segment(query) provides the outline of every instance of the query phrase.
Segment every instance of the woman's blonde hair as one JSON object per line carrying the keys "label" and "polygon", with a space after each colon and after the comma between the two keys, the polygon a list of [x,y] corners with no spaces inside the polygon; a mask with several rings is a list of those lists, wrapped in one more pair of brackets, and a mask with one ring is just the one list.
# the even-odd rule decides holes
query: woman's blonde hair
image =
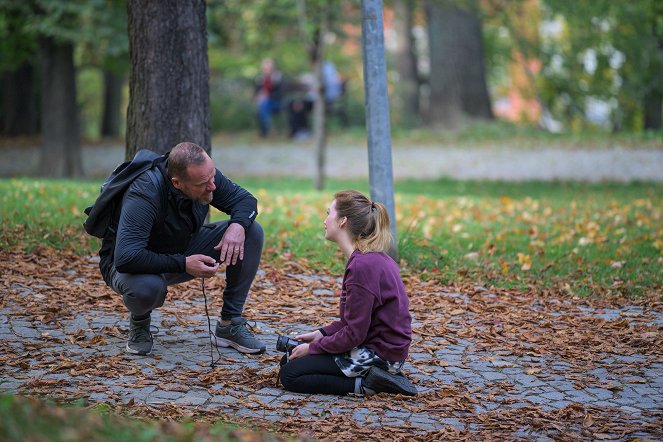
{"label": "woman's blonde hair", "polygon": [[338,191],[334,196],[336,203],[336,212],[338,218],[346,217],[350,234],[356,249],[363,253],[368,252],[387,252],[392,245],[392,237],[388,212],[385,206],[377,202],[373,202],[360,192],[353,190]]}

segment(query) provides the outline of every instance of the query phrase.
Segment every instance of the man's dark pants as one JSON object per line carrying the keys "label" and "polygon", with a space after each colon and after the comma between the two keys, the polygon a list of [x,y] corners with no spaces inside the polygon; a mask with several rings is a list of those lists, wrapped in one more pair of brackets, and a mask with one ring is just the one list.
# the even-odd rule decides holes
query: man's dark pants
{"label": "man's dark pants", "polygon": [[[167,287],[193,279],[194,277],[186,273],[148,274],[140,274],[120,273],[113,267],[110,273],[112,289],[123,296],[124,303],[134,318],[146,317],[153,309],[163,306],[167,293]],[[244,259],[236,264],[226,266],[226,287],[223,294],[223,304],[221,314],[221,318],[225,320],[241,316],[246,299],[259,265],[263,243],[263,232],[261,227],[256,221],[247,229],[244,247]],[[228,226],[228,220],[215,223],[204,225],[192,238],[184,255],[204,254],[211,257],[218,261],[221,253],[213,248],[219,243]]]}

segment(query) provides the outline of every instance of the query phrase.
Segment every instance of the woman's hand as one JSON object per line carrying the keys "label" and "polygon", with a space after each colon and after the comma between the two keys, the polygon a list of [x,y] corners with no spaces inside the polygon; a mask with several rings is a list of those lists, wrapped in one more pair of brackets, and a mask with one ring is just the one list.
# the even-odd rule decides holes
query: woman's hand
{"label": "woman's hand", "polygon": [[300,342],[308,342],[306,343],[314,342],[322,338],[323,334],[318,330],[314,330],[316,331],[312,332],[295,336],[293,339]]}
{"label": "woman's hand", "polygon": [[289,357],[289,359],[297,359],[297,358],[305,356],[309,354],[309,344],[307,343],[303,343],[294,348]]}

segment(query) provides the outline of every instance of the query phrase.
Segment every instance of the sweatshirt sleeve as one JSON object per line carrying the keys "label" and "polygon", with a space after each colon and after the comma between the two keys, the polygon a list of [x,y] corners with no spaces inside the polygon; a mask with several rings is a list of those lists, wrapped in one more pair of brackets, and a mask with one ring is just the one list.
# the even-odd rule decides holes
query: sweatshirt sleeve
{"label": "sweatshirt sleeve", "polygon": [[217,168],[215,178],[215,184],[216,188],[213,194],[212,206],[225,213],[230,215],[229,223],[239,223],[245,230],[249,228],[257,216],[257,199],[249,192],[226,177]]}
{"label": "sweatshirt sleeve", "polygon": [[321,328],[321,332],[326,336],[330,336],[334,334],[340,330],[344,325],[342,321],[338,320],[326,326]]}
{"label": "sweatshirt sleeve", "polygon": [[123,273],[149,274],[170,273],[184,273],[186,268],[186,257],[181,254],[161,254],[150,251],[147,247],[151,231],[158,218],[162,203],[162,198],[154,198],[158,191],[147,175],[143,174],[133,182],[123,197],[122,208],[117,230],[114,257],[114,262],[118,272]]}
{"label": "sweatshirt sleeve", "polygon": [[344,316],[345,320],[340,329],[334,333],[323,337],[309,345],[309,350],[310,354],[320,354],[324,353],[335,354],[344,353],[361,344],[365,341],[371,322],[371,316],[376,299],[375,295],[361,285],[355,284],[346,284],[347,295]]}

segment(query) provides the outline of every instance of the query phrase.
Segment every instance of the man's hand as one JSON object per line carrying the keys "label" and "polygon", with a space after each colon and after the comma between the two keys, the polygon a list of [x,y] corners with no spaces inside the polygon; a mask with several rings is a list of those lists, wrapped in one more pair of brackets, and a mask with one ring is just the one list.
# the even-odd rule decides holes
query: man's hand
{"label": "man's hand", "polygon": [[218,269],[219,265],[214,259],[208,256],[200,254],[197,254],[186,257],[186,273],[187,273],[195,277],[201,277],[205,278],[209,277],[213,277]]}
{"label": "man's hand", "polygon": [[235,265],[238,259],[243,261],[244,253],[245,231],[241,225],[236,223],[232,223],[227,228],[219,244],[213,248],[216,250],[220,250],[220,261],[228,264]]}

